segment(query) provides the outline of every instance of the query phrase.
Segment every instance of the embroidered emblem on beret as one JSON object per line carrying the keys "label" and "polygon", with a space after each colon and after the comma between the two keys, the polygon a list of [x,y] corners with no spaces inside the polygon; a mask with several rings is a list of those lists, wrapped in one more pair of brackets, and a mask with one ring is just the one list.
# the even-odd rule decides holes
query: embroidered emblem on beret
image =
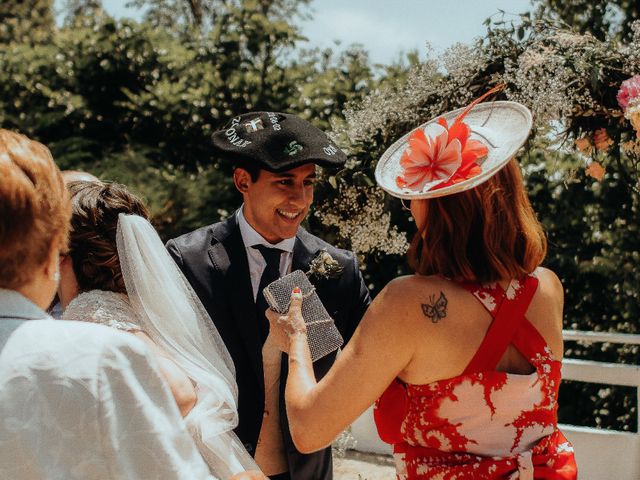
{"label": "embroidered emblem on beret", "polygon": [[293,140],[285,147],[284,152],[286,154],[290,156],[293,156],[300,152],[304,149],[301,145],[294,140]]}
{"label": "embroidered emblem on beret", "polygon": [[256,118],[244,124],[246,132],[249,133],[254,132],[258,130],[264,129],[263,122],[262,124],[262,119],[258,118]]}

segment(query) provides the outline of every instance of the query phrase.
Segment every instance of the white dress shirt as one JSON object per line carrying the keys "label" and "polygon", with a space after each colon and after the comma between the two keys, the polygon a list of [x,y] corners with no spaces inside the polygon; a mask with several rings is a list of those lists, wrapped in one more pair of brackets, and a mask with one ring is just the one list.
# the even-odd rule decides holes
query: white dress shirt
{"label": "white dress shirt", "polygon": [[238,222],[244,245],[246,250],[253,291],[254,301],[257,297],[257,294],[263,272],[266,267],[266,262],[259,250],[251,247],[258,245],[263,245],[270,248],[277,248],[285,252],[281,255],[280,266],[280,275],[283,276],[290,273],[293,257],[293,251],[295,243],[295,237],[283,240],[276,244],[271,244],[266,240],[248,223],[243,214],[242,207],[237,213]]}
{"label": "white dress shirt", "polygon": [[[265,393],[265,403],[261,428],[255,451],[255,459],[262,471],[268,476],[284,473],[289,469],[280,423],[279,413],[280,407],[280,377],[282,353],[269,336],[262,348],[262,353]],[[291,271],[295,238],[285,239],[274,245],[265,240],[246,220],[241,209],[237,212],[240,231],[246,250],[254,297],[256,299],[261,278],[267,264],[259,250],[251,247],[257,245],[264,245],[270,248],[277,248],[283,250],[280,261],[280,275],[284,276]]]}
{"label": "white dress shirt", "polygon": [[0,479],[55,480],[213,479],[186,428],[169,389],[162,379],[154,358],[144,343],[135,337],[101,325],[52,319],[18,292],[0,289],[0,321],[13,318],[29,319],[12,333],[0,354]]}

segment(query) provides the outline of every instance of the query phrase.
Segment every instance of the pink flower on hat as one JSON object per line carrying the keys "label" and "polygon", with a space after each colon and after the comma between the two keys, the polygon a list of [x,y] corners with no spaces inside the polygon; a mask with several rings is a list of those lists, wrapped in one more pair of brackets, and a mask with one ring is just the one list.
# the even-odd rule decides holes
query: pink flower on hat
{"label": "pink flower on hat", "polygon": [[405,150],[400,160],[403,173],[396,178],[396,185],[400,188],[406,188],[416,191],[422,191],[428,183],[440,180],[436,185],[429,186],[428,190],[435,190],[455,184],[471,178],[481,173],[481,169],[477,161],[488,155],[488,148],[481,141],[470,139],[471,129],[463,120],[474,107],[488,96],[502,89],[504,85],[498,85],[487,92],[467,106],[462,113],[458,115],[450,127],[444,118],[439,118],[437,122],[445,130],[434,139],[425,135],[423,129],[419,128],[411,134],[408,141],[409,145]]}
{"label": "pink flower on hat", "polygon": [[408,145],[399,161],[404,173],[396,178],[396,184],[401,188],[407,188],[418,191],[422,190],[426,184],[436,181],[445,181],[452,177],[462,163],[462,148],[460,140],[456,138],[449,140],[449,133],[447,129],[434,138],[426,136],[423,129],[419,128],[411,134],[408,141]]}
{"label": "pink flower on hat", "polygon": [[636,75],[624,81],[623,81],[619,90],[616,97],[619,105],[625,112],[629,104],[640,97],[640,75]]}
{"label": "pink flower on hat", "polygon": [[466,112],[456,119],[450,127],[444,118],[438,119],[438,123],[448,130],[449,139],[459,139],[461,146],[461,165],[450,179],[433,187],[434,190],[455,184],[473,177],[481,173],[481,169],[477,161],[487,156],[489,150],[481,141],[470,139],[471,130],[467,124],[462,121]]}

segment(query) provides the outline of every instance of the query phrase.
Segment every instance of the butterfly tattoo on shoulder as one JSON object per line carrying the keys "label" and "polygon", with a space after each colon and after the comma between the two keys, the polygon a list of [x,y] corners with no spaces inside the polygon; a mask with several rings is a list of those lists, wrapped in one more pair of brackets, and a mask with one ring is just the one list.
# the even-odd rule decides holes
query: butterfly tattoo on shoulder
{"label": "butterfly tattoo on shoulder", "polygon": [[428,299],[429,303],[421,303],[422,310],[424,315],[432,321],[432,323],[438,323],[442,319],[446,317],[447,313],[447,309],[448,301],[446,297],[442,291],[441,291],[438,299],[436,300],[435,295],[430,295]]}

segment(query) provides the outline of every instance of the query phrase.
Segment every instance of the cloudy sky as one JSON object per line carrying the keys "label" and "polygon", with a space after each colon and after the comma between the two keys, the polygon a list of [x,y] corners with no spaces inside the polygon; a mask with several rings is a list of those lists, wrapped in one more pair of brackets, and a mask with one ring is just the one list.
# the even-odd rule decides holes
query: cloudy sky
{"label": "cloudy sky", "polygon": [[[355,43],[362,44],[370,53],[371,59],[377,63],[390,63],[402,53],[415,48],[424,53],[427,42],[438,52],[457,42],[468,43],[485,32],[483,21],[500,10],[513,14],[522,13],[530,9],[530,0],[313,0],[311,4],[313,19],[302,23],[303,34],[309,39],[309,46],[335,47],[335,41],[339,41],[342,47]],[[116,17],[128,16],[139,19],[140,13],[124,7],[128,0],[103,0],[104,9]],[[64,0],[54,0],[57,8],[64,4]]]}
{"label": "cloudy sky", "polygon": [[500,10],[514,14],[522,13],[530,9],[530,0],[324,0],[315,0],[312,4],[313,20],[303,23],[303,32],[309,39],[311,44],[321,46],[332,46],[332,41],[339,40],[346,45],[354,43],[362,43],[370,53],[372,60],[379,63],[388,63],[398,56],[400,52],[416,49],[424,52],[427,42],[437,51],[443,50],[455,43],[468,43],[485,33],[484,20]]}

